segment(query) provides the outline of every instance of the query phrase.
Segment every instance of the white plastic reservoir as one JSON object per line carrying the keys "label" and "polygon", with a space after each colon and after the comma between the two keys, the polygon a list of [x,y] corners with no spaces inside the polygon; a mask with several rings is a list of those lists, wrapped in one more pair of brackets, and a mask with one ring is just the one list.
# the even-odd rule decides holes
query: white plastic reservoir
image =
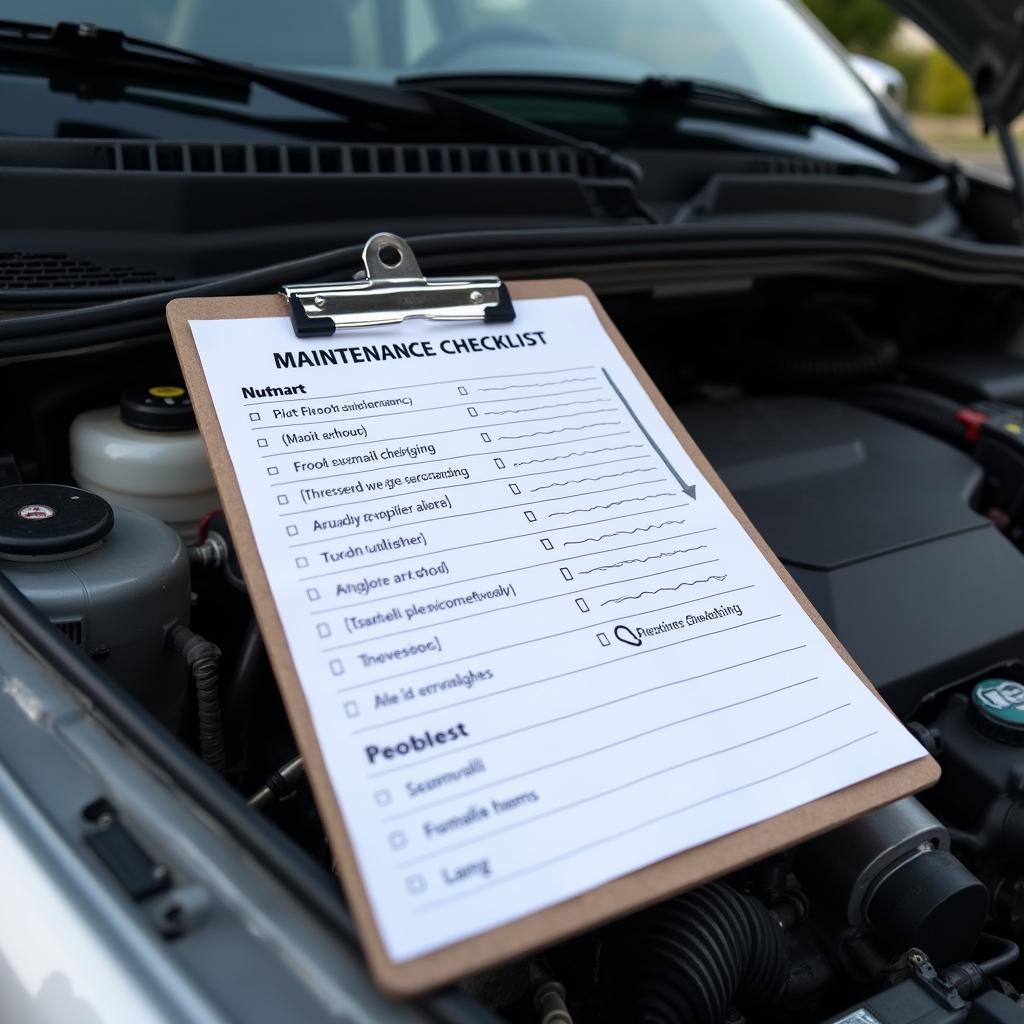
{"label": "white plastic reservoir", "polygon": [[120,406],[91,410],[77,416],[71,426],[70,440],[72,473],[78,485],[105,498],[109,502],[142,511],[169,524],[188,543],[197,542],[199,521],[204,515],[220,506],[206,454],[188,394],[179,385],[130,389],[122,394]]}

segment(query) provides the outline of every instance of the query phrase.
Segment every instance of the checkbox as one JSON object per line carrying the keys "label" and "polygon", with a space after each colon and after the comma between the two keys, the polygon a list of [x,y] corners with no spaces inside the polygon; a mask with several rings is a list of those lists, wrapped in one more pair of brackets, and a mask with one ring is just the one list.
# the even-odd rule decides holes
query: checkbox
{"label": "checkbox", "polygon": [[486,443],[491,443],[492,440],[488,433],[482,432],[480,436],[482,440]]}
{"label": "checkbox", "polygon": [[330,659],[329,666],[330,670],[333,675],[338,676],[342,675],[344,672],[343,662],[338,658]]}
{"label": "checkbox", "polygon": [[606,633],[600,632],[596,634],[598,642],[602,647],[606,647],[610,646],[611,642]]}
{"label": "checkbox", "polygon": [[559,570],[564,580],[568,581],[573,579],[573,575],[570,570],[566,567],[561,567]]}
{"label": "checkbox", "polygon": [[257,446],[261,448],[267,447],[269,443],[267,439],[262,437],[257,439]]}
{"label": "checkbox", "polygon": [[328,623],[319,623],[316,627],[318,635],[322,638],[327,638],[331,636],[331,630]]}
{"label": "checkbox", "polygon": [[577,606],[580,611],[585,613],[589,611],[589,607],[586,602],[583,598],[577,598],[575,602]]}
{"label": "checkbox", "polygon": [[540,542],[542,547],[545,550],[549,551],[553,550],[553,544],[550,539],[546,538],[541,538]]}
{"label": "checkbox", "polygon": [[537,518],[535,512],[528,510],[523,513],[528,522],[536,522]]}
{"label": "checkbox", "polygon": [[279,469],[275,466],[271,466],[267,468],[267,472],[269,476],[275,476],[279,474]]}
{"label": "checkbox", "polygon": [[309,600],[314,601],[320,600],[321,594],[319,590],[315,588],[309,588],[306,590],[307,596]]}
{"label": "checkbox", "polygon": [[415,875],[409,877],[406,882],[409,892],[413,894],[418,894],[423,892],[427,887],[426,881],[422,875]]}
{"label": "checkbox", "polygon": [[396,831],[391,833],[390,833],[388,838],[391,848],[398,850],[407,847],[408,841],[406,833],[402,831]]}
{"label": "checkbox", "polygon": [[463,386],[459,386],[458,389],[459,394],[464,396],[468,395],[467,389]]}
{"label": "checkbox", "polygon": [[478,412],[476,408],[469,406],[467,408],[467,412],[470,417],[478,417]]}
{"label": "checkbox", "polygon": [[286,534],[289,536],[296,536],[298,533],[298,527],[295,525],[287,525],[286,528]]}
{"label": "checkbox", "polygon": [[502,469],[506,468],[504,461],[500,458],[494,458],[494,462],[497,468]]}
{"label": "checkbox", "polygon": [[261,420],[261,416],[259,412],[250,412],[249,417],[250,421],[256,422]]}
{"label": "checkbox", "polygon": [[344,704],[344,710],[347,717],[354,718],[359,716],[359,708],[357,702],[353,701],[346,701]]}
{"label": "checkbox", "polygon": [[375,801],[378,806],[386,806],[390,804],[392,799],[390,791],[386,789],[375,791]]}
{"label": "checkbox", "polygon": [[516,495],[522,494],[518,485],[514,483],[509,485],[510,492]]}
{"label": "checkbox", "polygon": [[305,556],[298,556],[295,561],[296,567],[301,569],[308,567],[308,558]]}
{"label": "checkbox", "polygon": [[279,494],[277,497],[277,503],[280,505],[287,505],[289,502],[288,496],[284,494]]}

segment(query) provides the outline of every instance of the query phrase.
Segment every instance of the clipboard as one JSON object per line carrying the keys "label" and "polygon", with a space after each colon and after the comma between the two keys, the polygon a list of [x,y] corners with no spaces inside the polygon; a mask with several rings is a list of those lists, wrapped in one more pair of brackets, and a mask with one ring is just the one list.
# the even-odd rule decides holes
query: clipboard
{"label": "clipboard", "polygon": [[266,647],[338,867],[338,872],[360,934],[371,973],[382,989],[398,997],[419,994],[589,930],[731,872],[934,784],[940,775],[937,763],[927,755],[747,827],[671,856],[487,932],[400,963],[389,960],[357,862],[353,844],[325,766],[310,711],[266,573],[190,326],[189,320],[247,319],[290,316],[298,338],[325,336],[355,324],[363,327],[415,318],[510,321],[517,300],[582,295],[593,308],[603,328],[683,448],[824,637],[879,702],[881,698],[735,502],[585,283],[571,279],[504,283],[494,278],[446,279],[440,282],[424,279],[408,246],[395,235],[377,235],[367,243],[365,280],[329,285],[299,285],[274,296],[176,299],[167,306],[168,321]]}

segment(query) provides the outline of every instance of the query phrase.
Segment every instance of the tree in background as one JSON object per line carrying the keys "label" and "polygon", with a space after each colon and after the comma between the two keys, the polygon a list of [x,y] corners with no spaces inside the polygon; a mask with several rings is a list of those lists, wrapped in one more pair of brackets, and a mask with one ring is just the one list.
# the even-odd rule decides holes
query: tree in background
{"label": "tree in background", "polygon": [[945,52],[935,47],[929,49],[909,48],[902,44],[896,32],[901,19],[881,0],[803,0],[810,10],[848,50],[875,57],[891,65],[900,71],[907,83],[909,108],[914,111],[941,114],[967,114],[974,110],[973,90],[967,77]]}
{"label": "tree in background", "polygon": [[928,52],[915,85],[917,108],[931,113],[948,114],[969,114],[976,108],[971,82],[961,68],[943,51],[936,48]]}
{"label": "tree in background", "polygon": [[823,22],[845,47],[851,51],[874,55],[885,49],[893,37],[899,22],[899,17],[880,0],[805,0],[806,5],[819,20]]}

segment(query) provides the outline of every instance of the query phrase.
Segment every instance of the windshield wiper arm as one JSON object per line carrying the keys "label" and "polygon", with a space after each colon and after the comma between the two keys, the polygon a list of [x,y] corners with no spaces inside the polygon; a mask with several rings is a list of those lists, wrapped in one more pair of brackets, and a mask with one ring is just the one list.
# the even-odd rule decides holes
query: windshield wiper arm
{"label": "windshield wiper arm", "polygon": [[73,82],[85,74],[91,83],[98,73],[121,80],[181,88],[187,91],[245,99],[252,84],[317,109],[368,122],[384,122],[393,127],[427,128],[436,131],[438,124],[457,126],[472,133],[482,133],[492,141],[508,141],[523,144],[564,146],[586,154],[631,183],[639,178],[639,166],[600,145],[486,107],[439,89],[383,85],[346,78],[305,74],[230,62],[158,42],[131,37],[121,31],[65,22],[50,26],[0,19],[0,57],[19,57],[35,68],[47,62],[55,64],[54,83]]}
{"label": "windshield wiper arm", "polygon": [[745,124],[777,129],[825,129],[890,158],[902,166],[913,165],[930,173],[955,175],[955,167],[929,155],[926,151],[897,144],[841,119],[824,114],[777,105],[741,88],[706,80],[653,76],[638,81],[549,73],[447,73],[439,72],[401,77],[399,83],[411,85],[430,85],[449,92],[497,92],[569,95],[621,103],[627,107],[652,109],[659,108],[676,116],[691,112],[737,119]]}
{"label": "windshield wiper arm", "polygon": [[54,64],[58,81],[71,79],[75,75],[103,72],[112,77],[216,95],[220,88],[232,96],[254,84],[319,109],[361,119],[421,120],[435,114],[428,101],[409,91],[358,81],[335,79],[232,63],[162,43],[128,36],[121,31],[65,22],[50,26],[0,19],[0,56],[20,58],[37,67],[48,62]]}
{"label": "windshield wiper arm", "polygon": [[761,122],[767,127],[824,129],[885,155],[903,166],[910,162],[931,172],[948,174],[951,167],[926,153],[899,145],[847,121],[824,113],[802,110],[772,103],[751,92],[730,85],[704,80],[651,76],[630,87],[630,91],[637,102],[669,105],[675,108],[742,118],[746,123]]}

